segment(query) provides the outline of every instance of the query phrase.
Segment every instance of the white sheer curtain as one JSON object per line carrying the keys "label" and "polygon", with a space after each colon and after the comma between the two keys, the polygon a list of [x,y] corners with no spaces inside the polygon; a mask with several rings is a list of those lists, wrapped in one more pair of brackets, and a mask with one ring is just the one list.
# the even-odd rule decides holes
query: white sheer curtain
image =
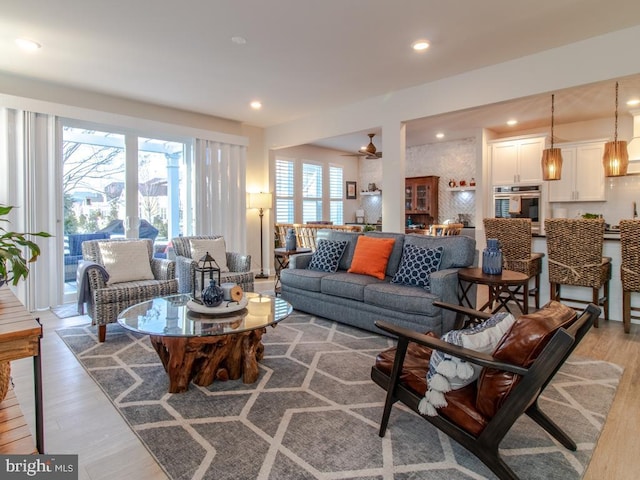
{"label": "white sheer curtain", "polygon": [[55,118],[50,115],[6,108],[0,108],[0,172],[0,203],[18,207],[13,210],[10,219],[11,223],[2,227],[21,232],[34,232],[45,231],[57,236],[48,239],[40,238],[35,239],[41,250],[41,255],[36,263],[30,265],[30,274],[26,282],[23,281],[13,290],[29,310],[45,309],[62,303],[57,287],[58,276],[52,272],[60,272],[61,261],[56,254],[56,242],[60,242],[61,228],[58,228],[58,198],[56,184],[57,172],[55,158],[55,139],[56,135]]}
{"label": "white sheer curtain", "polygon": [[195,150],[195,166],[194,170],[196,179],[195,196],[195,202],[196,234],[201,235],[219,234],[224,236],[228,251],[246,252],[246,191],[245,184],[246,162],[246,147],[237,145],[206,140],[197,139]]}

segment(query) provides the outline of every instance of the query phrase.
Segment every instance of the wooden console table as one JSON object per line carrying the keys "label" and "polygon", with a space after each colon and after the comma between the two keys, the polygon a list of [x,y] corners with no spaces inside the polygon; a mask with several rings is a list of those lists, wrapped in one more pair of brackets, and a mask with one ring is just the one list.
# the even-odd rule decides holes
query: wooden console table
{"label": "wooden console table", "polygon": [[[39,321],[32,316],[8,287],[4,286],[0,288],[0,361],[10,361],[33,356],[34,376],[36,446],[38,453],[45,453],[44,448],[42,380],[42,375],[40,354],[41,350],[42,327]],[[28,451],[21,452],[10,452],[13,453],[33,453]]]}

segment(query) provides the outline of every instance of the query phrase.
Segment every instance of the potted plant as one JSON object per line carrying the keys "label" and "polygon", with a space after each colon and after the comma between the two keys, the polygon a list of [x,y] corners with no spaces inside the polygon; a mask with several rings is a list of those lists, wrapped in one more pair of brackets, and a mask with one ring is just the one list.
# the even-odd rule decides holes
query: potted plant
{"label": "potted plant", "polygon": [[[50,237],[51,235],[45,232],[31,233],[21,233],[9,231],[0,224],[0,286],[10,282],[15,286],[21,278],[26,279],[29,272],[28,263],[35,262],[40,254],[40,249],[38,245],[27,238],[36,236],[41,237]],[[4,399],[6,395],[10,381],[10,361],[0,362],[0,402]],[[6,217],[14,207],[0,204],[0,222],[9,223],[9,221]],[[23,247],[28,251],[28,259],[23,256]]]}
{"label": "potted plant", "polygon": [[[20,279],[26,279],[29,272],[29,268],[28,264],[35,262],[40,254],[40,249],[38,245],[27,238],[29,237],[50,237],[51,235],[45,232],[29,233],[21,233],[9,231],[0,225],[0,285],[11,282],[14,286],[17,285]],[[9,221],[6,217],[14,207],[0,204],[0,222],[9,223]],[[23,256],[23,248],[26,248],[28,255],[28,259]]]}

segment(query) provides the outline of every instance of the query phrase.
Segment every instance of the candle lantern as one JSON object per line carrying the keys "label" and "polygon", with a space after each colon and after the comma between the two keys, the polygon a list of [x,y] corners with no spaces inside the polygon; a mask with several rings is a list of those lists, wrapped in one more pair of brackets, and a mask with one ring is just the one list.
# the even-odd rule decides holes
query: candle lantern
{"label": "candle lantern", "polygon": [[220,267],[212,256],[207,252],[196,264],[192,269],[192,298],[197,303],[202,304],[201,293],[204,288],[214,279],[214,273],[217,273],[217,284],[220,285]]}

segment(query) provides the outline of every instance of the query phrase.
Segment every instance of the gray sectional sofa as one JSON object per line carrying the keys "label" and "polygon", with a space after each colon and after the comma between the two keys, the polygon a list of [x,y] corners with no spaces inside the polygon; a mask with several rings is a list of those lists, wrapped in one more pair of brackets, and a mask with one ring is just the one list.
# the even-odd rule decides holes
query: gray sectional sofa
{"label": "gray sectional sofa", "polygon": [[[337,271],[333,273],[306,269],[313,254],[299,254],[291,257],[289,267],[281,272],[281,297],[291,303],[295,309],[378,333],[383,333],[374,326],[374,320],[382,319],[419,332],[433,331],[438,334],[451,330],[455,321],[455,313],[443,310],[433,305],[435,300],[458,304],[458,269],[476,265],[477,257],[474,239],[464,236],[433,237],[417,234],[402,234],[382,232],[353,233],[320,230],[317,239],[344,240],[348,242]],[[444,247],[440,270],[431,274],[431,287],[429,292],[426,288],[390,283],[398,269],[405,244],[412,244],[427,248]],[[359,235],[394,238],[395,242],[387,267],[385,280],[380,280],[371,276],[347,272],[353,258],[356,243]]]}

